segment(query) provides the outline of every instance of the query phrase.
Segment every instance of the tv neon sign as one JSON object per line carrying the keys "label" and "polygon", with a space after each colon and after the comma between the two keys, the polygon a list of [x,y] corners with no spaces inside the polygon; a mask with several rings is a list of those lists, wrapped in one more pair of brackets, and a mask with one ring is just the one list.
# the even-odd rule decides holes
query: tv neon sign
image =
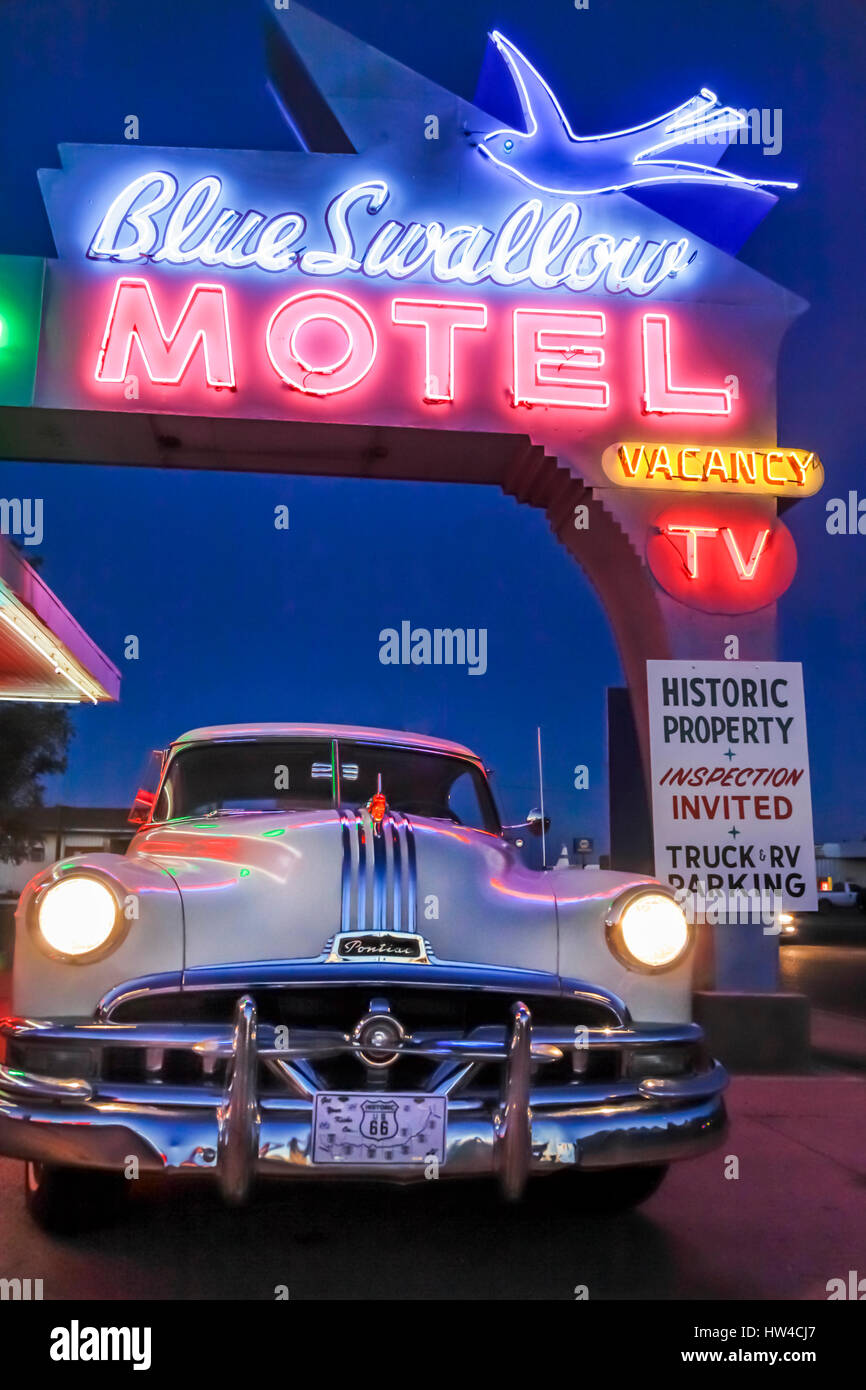
{"label": "tv neon sign", "polygon": [[647,560],[653,576],[666,591],[681,602],[705,611],[731,614],[758,610],[775,601],[789,586],[796,570],[796,548],[788,528],[768,511],[768,503],[719,501],[711,507],[697,499],[671,508],[656,517],[647,542]]}
{"label": "tv neon sign", "polygon": [[[136,348],[149,381],[163,385],[178,385],[194,363],[210,388],[234,387],[235,378],[230,329],[229,293],[223,285],[194,284],[172,330],[166,330],[149,281],[136,277],[122,277],[116,282],[97,358],[95,379],[104,384],[124,381]],[[369,311],[348,295],[315,289],[283,300],[272,312],[264,334],[267,357],[280,380],[302,394],[325,397],[353,389],[373,370],[378,350],[377,329]],[[513,350],[511,393],[514,406],[541,405],[574,409],[605,410],[611,405],[611,384],[599,375],[605,366],[606,317],[602,312],[552,311],[518,307],[511,311]],[[455,341],[487,332],[487,305],[398,297],[390,301],[390,327],[397,332],[423,330],[424,370],[420,393],[428,401],[453,401],[460,375]],[[642,316],[643,372],[646,400],[655,401],[671,391],[671,336],[668,318],[662,345],[647,334],[645,321],[659,316]],[[727,415],[732,400],[726,388],[678,388],[680,413]]]}
{"label": "tv neon sign", "polygon": [[740,580],[751,581],[755,579],[759,561],[764,552],[770,533],[770,527],[759,529],[756,533],[748,563],[744,560],[737,538],[731,526],[704,526],[682,523],[670,523],[660,528],[661,534],[670,537],[685,537],[684,569],[688,579],[693,581],[699,578],[698,547],[699,539],[714,539],[721,536],[726,546],[737,576]]}

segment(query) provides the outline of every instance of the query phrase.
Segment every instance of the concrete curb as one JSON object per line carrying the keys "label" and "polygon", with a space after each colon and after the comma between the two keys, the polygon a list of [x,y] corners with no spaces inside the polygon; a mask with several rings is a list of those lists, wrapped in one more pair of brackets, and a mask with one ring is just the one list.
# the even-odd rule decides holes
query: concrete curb
{"label": "concrete curb", "polygon": [[811,1040],[813,1055],[816,1060],[866,1071],[866,1019],[816,1009],[811,1010]]}

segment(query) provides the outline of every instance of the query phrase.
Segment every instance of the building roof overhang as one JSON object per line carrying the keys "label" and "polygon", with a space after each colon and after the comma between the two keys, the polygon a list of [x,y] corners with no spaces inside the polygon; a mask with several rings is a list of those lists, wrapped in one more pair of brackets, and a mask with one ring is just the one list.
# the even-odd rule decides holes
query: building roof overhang
{"label": "building roof overhang", "polygon": [[95,703],[118,700],[121,675],[32,567],[5,537],[0,536],[0,700],[77,703]]}

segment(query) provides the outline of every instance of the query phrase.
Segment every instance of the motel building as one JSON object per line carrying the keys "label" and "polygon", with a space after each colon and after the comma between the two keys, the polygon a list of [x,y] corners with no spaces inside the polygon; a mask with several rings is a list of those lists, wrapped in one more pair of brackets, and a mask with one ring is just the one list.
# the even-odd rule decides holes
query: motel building
{"label": "motel building", "polygon": [[[777,614],[798,565],[794,540],[781,515],[820,490],[824,468],[808,440],[778,439],[776,373],[781,342],[807,304],[739,259],[742,244],[767,215],[782,218],[796,195],[796,169],[775,185],[738,175],[736,148],[718,163],[745,118],[705,88],[645,127],[577,142],[559,101],[527,53],[493,32],[472,103],[293,3],[283,11],[263,5],[268,85],[301,148],[270,152],[62,144],[53,165],[38,172],[57,257],[0,256],[0,452],[9,459],[397,479],[496,488],[545,513],[552,532],[595,586],[610,623],[628,689],[609,692],[612,867],[653,870],[654,727],[647,663],[723,664],[730,677],[777,661]],[[757,924],[707,928],[699,1014],[714,1047],[728,1058],[746,1032],[757,1064],[784,1066],[804,1043],[802,1000],[778,993],[778,938]],[[46,691],[77,676],[76,698],[115,698],[117,674],[66,616],[55,638],[71,656],[48,680],[36,628],[16,641],[17,659]],[[807,765],[800,756],[796,802],[784,787],[769,805],[789,820],[787,907],[814,908],[815,878]],[[738,822],[764,799],[727,796],[732,773],[719,795],[683,799],[684,816],[721,806],[718,836],[750,834]],[[723,729],[753,731],[749,713]],[[687,737],[706,726],[696,713]]]}
{"label": "motel building", "polygon": [[72,704],[116,701],[119,695],[120,673],[6,536],[0,535],[0,700]]}
{"label": "motel building", "polygon": [[[0,701],[76,704],[98,704],[119,699],[120,673],[8,539],[0,534]],[[53,807],[40,809],[33,818],[34,857],[19,864],[0,862],[0,970],[5,968],[12,935],[12,920],[16,898],[40,865],[68,854],[126,846],[132,834],[124,812]]]}

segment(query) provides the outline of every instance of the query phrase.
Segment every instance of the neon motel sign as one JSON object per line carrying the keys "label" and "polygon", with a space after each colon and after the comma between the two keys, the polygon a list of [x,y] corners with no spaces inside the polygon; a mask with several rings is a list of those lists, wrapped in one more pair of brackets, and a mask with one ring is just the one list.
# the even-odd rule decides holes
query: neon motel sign
{"label": "neon motel sign", "polygon": [[[461,196],[412,188],[412,202],[440,207],[432,218],[407,215],[401,174],[377,174],[333,189],[333,162],[315,178],[317,156],[260,156],[262,169],[225,152],[225,171],[202,173],[195,152],[146,152],[64,147],[64,172],[47,171],[42,183],[61,258],[50,266],[56,303],[78,342],[74,356],[56,349],[57,366],[82,368],[97,399],[110,408],[146,408],[156,400],[188,414],[201,412],[201,392],[236,392],[237,402],[217,404],[216,414],[291,415],[291,398],[352,397],[366,422],[372,409],[386,422],[395,392],[422,417],[424,405],[466,405],[482,382],[501,419],[503,395],[512,409],[550,408],[559,418],[553,426],[597,435],[607,414],[621,421],[654,417],[719,423],[723,435],[729,422],[767,412],[766,382],[752,404],[748,334],[737,332],[723,300],[714,325],[696,327],[692,309],[712,301],[714,250],[622,195],[568,197],[540,186],[528,197],[521,169],[502,169],[493,133],[459,151]],[[661,120],[679,135],[685,112],[697,120],[713,103],[704,95]],[[144,388],[129,407],[115,405],[110,390],[132,376]],[[677,182],[696,177],[677,164],[664,176]],[[497,35],[500,51],[514,64],[518,53]],[[172,388],[169,398],[147,396],[146,387]],[[394,357],[412,366],[398,382]],[[362,166],[379,160],[369,151],[355,157]]]}
{"label": "neon motel sign", "polygon": [[[495,226],[406,221],[388,216],[367,236],[361,218],[378,218],[393,199],[389,182],[375,178],[340,191],[325,208],[318,231],[301,211],[280,212],[270,217],[256,210],[240,211],[224,204],[222,179],[213,174],[197,179],[181,192],[177,178],[167,171],[148,171],[131,181],[114,199],[85,252],[93,260],[248,269],[252,267],[273,274],[294,270],[305,276],[324,277],[347,274],[404,281],[428,272],[436,283],[475,286],[485,282],[511,287],[521,285],[583,293],[596,288],[611,294],[648,295],[696,258],[688,237],[659,241],[637,234],[617,236],[608,231],[579,235],[583,213],[580,205],[568,200],[549,212],[540,198],[526,199]],[[307,249],[306,242],[317,235],[328,238],[331,249]]]}
{"label": "neon motel sign", "polygon": [[[180,191],[177,179],[168,172],[148,171],[132,180],[113,200],[86,249],[89,261],[261,271],[311,280],[403,283],[424,274],[438,285],[516,287],[644,298],[688,266],[696,255],[687,237],[657,242],[635,234],[617,237],[605,231],[579,237],[582,209],[569,200],[547,213],[539,197],[521,202],[496,226],[406,222],[390,217],[363,241],[355,219],[380,215],[392,198],[388,182],[374,179],[339,192],[325,207],[321,229],[332,249],[300,249],[312,233],[307,217],[299,211],[266,214],[224,206],[221,179],[209,174]],[[269,365],[282,382],[304,395],[329,396],[352,390],[375,368],[380,334],[391,332],[423,354],[417,400],[431,402],[454,401],[460,372],[474,368],[467,333],[502,332],[506,320],[513,346],[509,387],[513,405],[546,405],[578,410],[605,410],[611,405],[611,381],[605,376],[607,311],[516,307],[493,323],[488,302],[406,294],[364,302],[360,296],[316,287],[278,299],[262,332]],[[237,380],[231,320],[244,312],[243,295],[227,285],[203,280],[194,282],[173,324],[160,309],[152,276],[120,276],[115,283],[94,372],[96,382],[121,383],[135,359],[153,384],[179,385],[190,369],[209,387],[234,389]],[[671,328],[668,314],[646,314],[639,328],[643,365],[643,406],[647,412],[729,414],[731,390],[672,383]]]}
{"label": "neon motel sign", "polygon": [[[764,186],[714,165],[745,119],[705,89],[651,122],[603,136],[578,136],[544,78],[503,35],[490,35],[517,115],[512,127],[467,106],[472,118],[445,134],[433,165],[419,149],[358,129],[354,155],[210,153],[200,151],[64,146],[61,168],[41,175],[59,259],[47,263],[47,306],[34,403],[45,406],[527,433],[613,499],[621,489],[687,496],[731,493],[731,499],[808,495],[821,485],[822,465],[808,450],[776,448],[773,362],[793,299],[733,259],[725,209],[736,206],[733,226],[754,226],[771,203]],[[794,542],[765,509],[753,527],[705,514],[650,520],[647,560],[661,587],[688,604],[714,584],[734,608],[768,602],[764,573],[787,573]],[[689,186],[689,214],[682,226],[659,200]],[[470,124],[487,125],[469,139]]]}
{"label": "neon motel sign", "polygon": [[[373,370],[377,359],[379,335],[385,328],[405,337],[405,329],[421,348],[417,395],[428,402],[454,400],[460,372],[469,368],[462,349],[465,335],[488,332],[489,310],[484,302],[459,302],[404,296],[391,298],[377,325],[369,311],[354,297],[331,290],[305,290],[277,302],[264,329],[264,347],[276,377],[303,395],[330,396],[354,389]],[[149,279],[121,276],[116,280],[95,365],[96,382],[122,384],[135,364],[153,384],[178,386],[192,369],[209,388],[234,389],[237,383],[230,314],[230,291],[223,285],[199,282],[192,286],[173,326],[165,322]],[[510,390],[514,405],[543,405],[575,410],[607,410],[611,403],[611,378],[605,373],[607,320],[604,312],[517,307],[509,314],[512,343]],[[732,391],[723,385],[707,386],[674,380],[669,316],[647,312],[641,319],[643,410],[647,413],[727,416],[732,410]]]}

